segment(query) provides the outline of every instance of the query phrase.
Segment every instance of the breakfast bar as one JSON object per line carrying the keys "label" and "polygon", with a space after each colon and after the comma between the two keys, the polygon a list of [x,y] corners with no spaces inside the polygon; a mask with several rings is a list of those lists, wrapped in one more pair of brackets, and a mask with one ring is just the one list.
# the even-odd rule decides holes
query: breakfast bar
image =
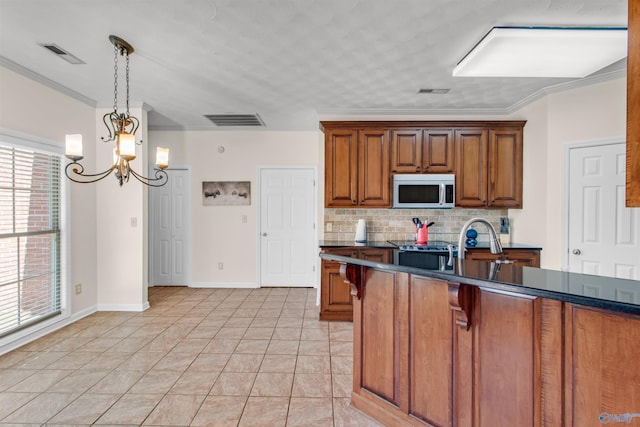
{"label": "breakfast bar", "polygon": [[528,267],[509,262],[490,262],[454,258],[441,269],[428,269],[397,264],[397,255],[378,260],[365,259],[356,255],[321,253],[322,260],[340,263],[340,276],[350,287],[353,301],[354,353],[352,404],[385,425],[404,426],[592,426],[625,420],[632,425],[640,423],[640,281],[593,276]]}

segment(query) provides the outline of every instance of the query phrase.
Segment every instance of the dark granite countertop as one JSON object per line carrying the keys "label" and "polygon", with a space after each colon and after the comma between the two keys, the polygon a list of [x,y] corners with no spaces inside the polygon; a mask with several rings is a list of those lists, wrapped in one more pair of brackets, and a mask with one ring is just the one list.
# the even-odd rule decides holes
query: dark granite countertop
{"label": "dark granite countertop", "polygon": [[325,248],[352,247],[360,247],[383,248],[395,248],[396,246],[392,244],[387,241],[370,241],[363,243],[357,243],[353,241],[346,241],[326,240],[319,241],[319,248]]}
{"label": "dark granite countertop", "polygon": [[499,264],[481,261],[455,259],[454,265],[448,270],[442,268],[433,270],[400,265],[398,256],[394,256],[390,264],[376,262],[345,256],[321,253],[321,258],[392,271],[401,272],[473,285],[496,290],[541,297],[619,312],[640,315],[640,281],[573,273],[507,264]]}
{"label": "dark granite countertop", "polygon": [[[320,240],[319,243],[320,248],[356,247],[386,248],[395,248],[396,246],[388,241],[370,241],[363,243],[357,243],[353,241]],[[519,249],[542,250],[541,246],[517,243],[509,243],[507,244],[503,244],[503,249]],[[480,241],[476,247],[480,249],[489,249],[489,243]],[[450,243],[457,244],[457,241]]]}

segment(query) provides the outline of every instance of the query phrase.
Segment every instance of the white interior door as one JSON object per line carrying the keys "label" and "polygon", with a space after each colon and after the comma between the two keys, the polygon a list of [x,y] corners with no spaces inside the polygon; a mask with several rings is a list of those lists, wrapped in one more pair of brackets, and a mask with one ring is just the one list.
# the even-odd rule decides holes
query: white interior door
{"label": "white interior door", "polygon": [[189,188],[189,171],[184,169],[168,169],[169,179],[166,185],[149,189],[151,222],[149,231],[150,249],[150,284],[162,286],[183,286],[188,284],[189,236],[188,222],[190,217]]}
{"label": "white interior door", "polygon": [[569,271],[605,276],[640,280],[640,208],[625,208],[625,143],[619,143],[570,149],[569,220]]}
{"label": "white interior door", "polygon": [[260,184],[260,260],[261,286],[314,286],[316,281],[315,268],[317,260],[317,247],[315,239],[315,181],[313,169],[261,169]]}

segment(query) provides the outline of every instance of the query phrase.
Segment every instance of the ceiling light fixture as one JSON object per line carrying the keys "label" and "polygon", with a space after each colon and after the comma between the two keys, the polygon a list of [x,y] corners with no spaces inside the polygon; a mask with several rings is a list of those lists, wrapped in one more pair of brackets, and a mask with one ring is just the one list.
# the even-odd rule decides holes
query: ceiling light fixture
{"label": "ceiling light fixture", "polygon": [[585,77],[627,56],[627,28],[512,27],[494,27],[483,38],[457,65],[453,71],[453,76],[472,77],[539,77],[580,78]]}
{"label": "ceiling light fixture", "polygon": [[[80,183],[91,183],[101,180],[113,171],[121,187],[132,176],[144,184],[155,187],[164,185],[168,180],[168,175],[164,169],[168,167],[168,148],[157,147],[156,162],[155,178],[145,177],[134,171],[129,163],[136,158],[135,151],[135,146],[143,143],[135,141],[135,134],[139,126],[139,120],[129,113],[129,56],[134,52],[134,48],[126,41],[116,36],[110,35],[109,39],[114,46],[114,104],[113,111],[103,116],[103,121],[109,132],[108,137],[101,137],[101,141],[108,142],[115,141],[114,156],[114,163],[105,171],[94,174],[84,174],[84,168],[78,161],[83,158],[82,149],[82,134],[66,135],[66,157],[72,161],[65,167],[65,173],[70,180]],[[126,60],[126,111],[118,113],[118,55],[124,56]]]}

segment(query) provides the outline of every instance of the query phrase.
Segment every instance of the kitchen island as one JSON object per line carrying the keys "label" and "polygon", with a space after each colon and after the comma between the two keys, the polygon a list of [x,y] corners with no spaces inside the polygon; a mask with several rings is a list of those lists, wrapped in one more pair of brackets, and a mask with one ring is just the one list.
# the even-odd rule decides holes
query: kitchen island
{"label": "kitchen island", "polygon": [[640,302],[640,282],[560,272],[510,264],[456,259],[452,266],[437,271],[395,264],[391,256],[379,262],[351,256],[321,253],[322,260],[340,263],[341,277],[349,284],[353,298],[354,343],[352,404],[386,425],[405,426],[593,426],[625,420],[632,425],[640,425]]}

